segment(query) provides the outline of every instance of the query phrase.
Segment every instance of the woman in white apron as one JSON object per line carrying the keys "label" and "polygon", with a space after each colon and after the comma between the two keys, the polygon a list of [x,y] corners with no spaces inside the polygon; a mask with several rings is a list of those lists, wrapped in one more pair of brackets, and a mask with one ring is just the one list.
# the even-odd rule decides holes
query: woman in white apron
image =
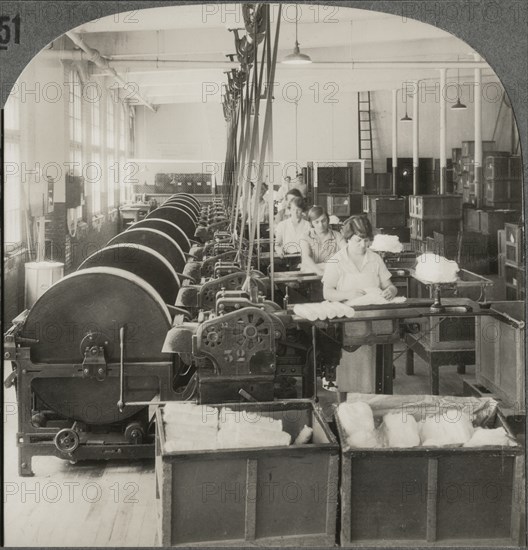
{"label": "woman in white apron", "polygon": [[[380,256],[369,249],[373,236],[372,227],[366,216],[358,215],[350,218],[344,222],[342,233],[347,242],[346,247],[337,252],[327,263],[322,281],[324,299],[332,301],[344,301],[351,300],[367,294],[381,291],[381,295],[388,300],[392,300],[397,294],[397,288],[390,282],[391,275]],[[343,349],[340,363],[337,370],[337,385],[340,392],[350,392],[373,393],[375,389],[375,346],[363,345],[355,351],[350,352]],[[353,323],[344,323],[343,332],[346,339],[347,325]]]}

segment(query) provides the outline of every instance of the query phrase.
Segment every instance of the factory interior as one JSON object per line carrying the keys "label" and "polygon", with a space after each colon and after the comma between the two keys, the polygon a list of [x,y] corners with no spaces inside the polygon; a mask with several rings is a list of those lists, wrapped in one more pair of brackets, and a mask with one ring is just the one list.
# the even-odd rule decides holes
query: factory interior
{"label": "factory interior", "polygon": [[440,28],[396,15],[327,4],[195,4],[137,10],[101,17],[57,37],[25,66],[4,107],[3,355],[4,361],[4,544],[8,546],[270,546],[525,546],[525,285],[523,171],[519,134],[511,101],[493,67],[467,43]]}

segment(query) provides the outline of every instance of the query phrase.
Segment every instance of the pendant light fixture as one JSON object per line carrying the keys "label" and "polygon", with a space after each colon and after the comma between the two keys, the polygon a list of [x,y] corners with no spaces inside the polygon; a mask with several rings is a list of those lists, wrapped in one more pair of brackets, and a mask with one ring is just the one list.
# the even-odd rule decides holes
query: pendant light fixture
{"label": "pendant light fixture", "polygon": [[405,122],[408,121],[412,121],[412,118],[408,116],[407,109],[407,95],[406,93],[405,108],[405,116],[400,119],[400,120]]}
{"label": "pendant light fixture", "polygon": [[299,44],[298,39],[298,6],[299,5],[295,4],[296,10],[295,33],[295,46],[292,54],[290,54],[283,59],[282,63],[287,64],[294,64],[299,65],[304,64],[308,64],[312,63],[311,58],[307,55],[300,52]]}
{"label": "pendant light fixture", "polygon": [[[460,101],[460,87],[459,83],[460,79],[460,70],[458,66],[457,68],[457,100],[456,104],[451,107],[452,110],[463,110],[467,109],[467,106]],[[459,61],[459,56],[457,56],[457,61]]]}

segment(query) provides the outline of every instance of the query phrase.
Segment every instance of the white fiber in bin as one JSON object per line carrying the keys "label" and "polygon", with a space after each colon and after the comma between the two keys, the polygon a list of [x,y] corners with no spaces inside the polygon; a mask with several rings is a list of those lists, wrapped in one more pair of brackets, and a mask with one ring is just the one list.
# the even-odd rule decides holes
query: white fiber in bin
{"label": "white fiber in bin", "polygon": [[433,283],[448,283],[455,282],[458,278],[459,267],[457,263],[436,254],[430,253],[426,253],[418,257],[415,272],[416,277],[421,281]]}
{"label": "white fiber in bin", "polygon": [[237,448],[260,447],[287,446],[291,444],[291,436],[287,433],[282,431],[266,430],[257,430],[253,431],[245,429],[238,430],[226,427],[219,430],[217,439],[219,448]]}
{"label": "white fiber in bin", "polygon": [[383,421],[379,429],[379,435],[381,440],[389,447],[402,448],[415,447],[420,445],[420,438],[418,424],[413,416],[404,415],[400,412],[388,413],[383,417]]}
{"label": "white fiber in bin", "polygon": [[183,403],[176,402],[172,403],[167,403],[163,408],[163,417],[165,422],[168,423],[173,422],[179,424],[204,424],[214,426],[218,425],[218,410],[217,408],[205,405],[199,405],[192,403]]}
{"label": "white fiber in bin", "polygon": [[360,402],[354,403],[342,403],[338,406],[337,413],[342,426],[347,436],[347,442],[349,446],[357,448],[372,448],[380,446],[375,428],[372,410],[368,404]]}
{"label": "white fiber in bin", "polygon": [[299,433],[294,442],[295,445],[299,445],[306,444],[310,442],[313,436],[313,428],[309,427],[310,426],[305,425]]}
{"label": "white fiber in bin", "polygon": [[403,246],[399,239],[398,235],[378,234],[374,236],[374,238],[370,247],[372,251],[383,252],[399,253],[403,251]]}
{"label": "white fiber in bin", "polygon": [[422,446],[431,446],[458,445],[467,443],[472,437],[474,432],[474,428],[467,412],[453,409],[451,414],[447,414],[427,416],[424,422],[420,422],[420,437],[422,442]]}
{"label": "white fiber in bin", "polygon": [[486,429],[477,427],[474,432],[470,440],[463,445],[465,447],[497,446],[517,446],[516,442],[512,440],[503,427],[499,427],[494,429]]}

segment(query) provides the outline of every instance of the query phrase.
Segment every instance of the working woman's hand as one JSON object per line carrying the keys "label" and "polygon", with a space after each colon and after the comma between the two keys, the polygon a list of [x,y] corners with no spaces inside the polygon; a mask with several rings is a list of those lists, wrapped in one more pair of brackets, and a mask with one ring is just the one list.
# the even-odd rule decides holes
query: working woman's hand
{"label": "working woman's hand", "polygon": [[388,300],[392,300],[396,295],[397,293],[397,289],[392,285],[383,290],[382,293],[382,297]]}

